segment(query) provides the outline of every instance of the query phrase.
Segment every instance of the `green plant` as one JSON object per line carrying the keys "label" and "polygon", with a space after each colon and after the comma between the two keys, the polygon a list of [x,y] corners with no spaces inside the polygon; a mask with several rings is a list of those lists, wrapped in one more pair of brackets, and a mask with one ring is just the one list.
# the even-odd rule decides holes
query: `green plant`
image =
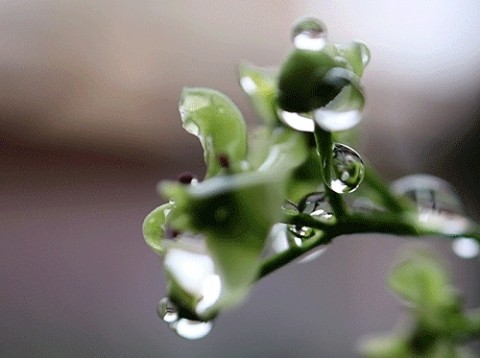
{"label": "green plant", "polygon": [[[355,146],[356,134],[353,128],[359,123],[365,100],[360,80],[371,55],[363,43],[335,44],[328,42],[323,24],[316,19],[306,18],[298,22],[293,30],[292,39],[295,46],[278,71],[270,71],[244,63],[239,68],[240,84],[258,113],[261,124],[249,134],[239,109],[225,96],[214,90],[202,88],[185,88],[181,96],[180,113],[184,128],[199,138],[203,147],[207,174],[201,182],[189,175],[182,175],[178,181],[165,181],[159,184],[159,191],[168,201],[151,212],[143,222],[144,239],[154,251],[164,257],[164,267],[168,279],[167,296],[158,305],[159,315],[180,335],[187,338],[200,338],[209,332],[212,320],[222,311],[236,305],[244,299],[255,282],[306,253],[322,248],[338,236],[359,233],[380,233],[411,236],[439,235],[475,245],[480,239],[480,227],[462,213],[454,191],[443,180],[425,175],[408,176],[388,186],[351,146]],[[424,327],[423,310],[449,310],[459,313],[458,297],[453,295],[448,303],[433,300],[450,290],[445,284],[440,268],[423,256],[420,261],[396,268],[390,281],[396,292],[419,307],[415,312],[421,335]],[[477,336],[480,322],[476,317],[468,334],[456,334],[451,326],[441,326],[457,337]],[[433,285],[432,292],[420,293],[415,281],[417,276]],[[384,356],[371,345],[364,349],[371,357]]]}

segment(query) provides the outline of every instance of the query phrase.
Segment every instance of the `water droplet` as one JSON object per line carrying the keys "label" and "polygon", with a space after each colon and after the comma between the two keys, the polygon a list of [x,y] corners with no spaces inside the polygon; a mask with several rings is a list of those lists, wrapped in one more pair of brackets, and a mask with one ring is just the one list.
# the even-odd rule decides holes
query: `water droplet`
{"label": "water droplet", "polygon": [[325,168],[325,171],[329,171],[330,177],[326,184],[334,191],[341,194],[344,193],[350,193],[354,191],[358,188],[364,177],[364,164],[359,154],[351,148],[345,145],[338,143],[333,144],[332,163],[331,168]]}
{"label": "water droplet", "polygon": [[310,115],[306,114],[285,111],[279,108],[278,107],[277,113],[281,121],[293,129],[304,132],[313,132],[315,125],[313,120]]}
{"label": "water droplet", "polygon": [[464,216],[463,206],[453,188],[445,181],[434,176],[418,174],[404,177],[395,181],[391,185],[392,189],[396,194],[407,197],[415,203],[417,207],[419,223],[428,228],[442,232],[446,234],[462,234],[469,230],[471,223],[469,219]]}
{"label": "water droplet", "polygon": [[168,297],[164,297],[166,298],[161,299],[158,304],[157,307],[157,313],[162,320],[167,323],[172,323],[177,321],[179,317],[178,311],[176,306],[172,303]]}
{"label": "water droplet", "polygon": [[358,43],[358,44],[360,51],[362,62],[363,66],[365,66],[370,62],[371,54],[369,49],[366,45],[362,43]]}
{"label": "water droplet", "polygon": [[264,257],[267,257],[273,254],[277,254],[285,251],[289,249],[290,245],[287,236],[287,224],[279,223],[273,225],[271,230],[268,236],[264,252]]}
{"label": "water droplet", "polygon": [[327,31],[325,25],[319,20],[315,18],[306,17],[299,20],[293,27],[291,36],[293,44],[297,49],[317,51],[322,49],[326,44],[327,35]]}
{"label": "water droplet", "polygon": [[371,214],[375,212],[380,212],[385,211],[384,208],[379,205],[371,200],[367,198],[363,197],[357,197],[353,202],[351,206],[352,206],[353,211],[357,212],[358,213]]}
{"label": "water droplet", "polygon": [[252,78],[247,76],[245,76],[240,78],[240,84],[243,90],[248,94],[252,95],[257,93],[258,89],[256,84]]}
{"label": "water droplet", "polygon": [[452,248],[455,253],[460,257],[466,259],[474,258],[478,256],[480,252],[480,245],[476,240],[469,238],[462,237],[455,239],[452,243]]}
{"label": "water droplet", "polygon": [[341,131],[350,129],[357,125],[361,121],[362,117],[360,111],[355,109],[351,110],[343,111],[334,110],[323,107],[314,111],[313,114],[315,120],[321,128],[327,131]]}
{"label": "water droplet", "polygon": [[295,215],[299,213],[299,209],[297,207],[294,203],[290,201],[286,201],[282,206],[282,210],[283,210],[285,214],[290,215]]}
{"label": "water droplet", "polygon": [[178,285],[187,292],[195,297],[203,297],[203,284],[206,279],[216,274],[213,260],[206,252],[205,242],[189,238],[188,239],[182,236],[166,253],[164,261],[165,268]]}
{"label": "water droplet", "polygon": [[222,288],[222,283],[219,275],[214,274],[208,276],[203,279],[201,289],[202,297],[197,304],[195,308],[196,313],[200,315],[204,314],[213,307],[220,297],[221,292]]}
{"label": "water droplet", "polygon": [[293,241],[292,243],[298,246],[301,246],[302,241],[309,238],[313,237],[315,233],[314,229],[309,227],[296,225],[290,225],[288,228],[290,233],[293,235]]}
{"label": "water droplet", "polygon": [[180,336],[187,339],[193,340],[202,338],[209,334],[213,326],[212,321],[197,321],[184,318],[180,318],[179,320],[171,324],[170,327]]}

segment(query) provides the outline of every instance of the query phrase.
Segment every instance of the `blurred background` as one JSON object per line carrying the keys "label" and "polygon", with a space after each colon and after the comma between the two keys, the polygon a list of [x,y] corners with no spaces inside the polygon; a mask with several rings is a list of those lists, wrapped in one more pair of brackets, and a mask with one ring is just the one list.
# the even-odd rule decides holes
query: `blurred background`
{"label": "blurred background", "polygon": [[[63,0],[0,0],[0,357],[356,357],[355,344],[362,335],[390,330],[401,316],[399,302],[385,290],[384,280],[397,251],[409,240],[370,235],[338,239],[318,260],[308,264],[292,264],[260,282],[245,305],[220,316],[212,333],[202,341],[187,342],[174,335],[154,313],[166,286],[159,259],[143,242],[140,226],[145,215],[162,201],[155,192],[156,182],[188,170],[202,177],[204,170],[201,148],[196,139],[182,130],[177,105],[182,86],[208,86],[228,94],[244,113],[248,123],[255,124],[253,113],[237,83],[236,65],[244,59],[261,66],[278,65],[291,47],[289,33],[292,23],[303,14],[319,17],[327,24],[332,41],[363,40],[373,54],[364,79],[368,103],[361,127],[363,142],[359,151],[390,180],[415,172],[435,174],[451,182],[461,194],[470,215],[480,220],[480,142],[480,39],[479,34],[480,2],[472,0],[340,1],[243,1],[233,2],[166,0]],[[446,242],[433,238],[427,240],[448,262],[469,307],[480,306],[479,259],[457,259]]]}

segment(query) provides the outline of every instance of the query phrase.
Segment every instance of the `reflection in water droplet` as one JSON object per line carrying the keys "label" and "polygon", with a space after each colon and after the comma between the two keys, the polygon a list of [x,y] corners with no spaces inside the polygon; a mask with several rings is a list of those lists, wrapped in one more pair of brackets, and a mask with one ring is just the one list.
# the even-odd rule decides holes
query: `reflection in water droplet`
{"label": "reflection in water droplet", "polygon": [[325,107],[314,110],[313,115],[317,124],[323,129],[327,131],[341,131],[350,129],[357,125],[361,121],[362,117],[360,111],[355,109],[353,110],[341,111],[329,109]]}
{"label": "reflection in water droplet", "polygon": [[295,215],[299,213],[299,210],[295,204],[290,201],[286,201],[282,206],[282,210],[283,210],[285,214],[290,215]]}
{"label": "reflection in water droplet", "polygon": [[318,220],[328,220],[333,218],[332,211],[331,207],[326,197],[326,194],[322,191],[318,191],[309,194],[302,199],[299,203],[298,208],[302,213],[307,214]]}
{"label": "reflection in water droplet", "polygon": [[325,26],[320,20],[313,18],[303,18],[298,21],[294,26],[292,30],[292,41],[295,47],[299,49],[317,51],[322,49],[326,45],[327,31]]}
{"label": "reflection in water droplet", "polygon": [[[298,246],[300,246],[303,240],[310,238],[315,234],[315,230],[312,228],[304,226],[292,225],[290,225],[288,229],[291,234],[293,234],[293,243]],[[298,240],[296,239],[300,239],[300,241]]]}
{"label": "reflection in water droplet", "polygon": [[376,212],[380,212],[385,211],[385,209],[379,205],[368,198],[362,197],[357,197],[353,202],[351,206],[352,206],[353,211],[357,212],[358,213],[370,214]]}
{"label": "reflection in water droplet", "polygon": [[315,127],[313,119],[307,114],[302,114],[294,112],[290,112],[282,110],[283,109],[278,108],[277,113],[279,117],[282,121],[284,123],[293,129],[300,131],[307,132],[313,132]]}
{"label": "reflection in water droplet", "polygon": [[330,177],[326,184],[334,191],[341,194],[344,193],[350,193],[354,191],[358,188],[364,177],[365,171],[363,162],[359,154],[351,148],[345,145],[336,142],[333,147],[332,160],[332,164],[330,168],[324,168],[325,171],[329,170]]}
{"label": "reflection in water droplet", "polygon": [[157,313],[162,320],[167,323],[172,323],[178,320],[179,314],[178,316],[178,311],[176,307],[170,300],[168,297],[164,297],[166,298],[161,299],[158,304],[157,307]]}
{"label": "reflection in water droplet", "polygon": [[478,256],[480,251],[480,247],[479,243],[475,240],[470,238],[456,238],[452,243],[452,249],[459,257],[467,259],[474,258]]}
{"label": "reflection in water droplet", "polygon": [[418,215],[418,222],[427,227],[448,234],[461,234],[469,230],[471,224],[469,219],[464,216],[463,207],[457,195],[451,186],[445,181],[434,176],[418,174],[404,177],[394,181],[391,185],[392,189],[396,194],[407,197],[417,205]]}
{"label": "reflection in water droplet", "polygon": [[193,340],[202,338],[209,334],[213,326],[212,322],[208,321],[200,321],[190,320],[185,318],[181,318],[176,322],[171,324],[170,327],[180,336],[187,339]]}

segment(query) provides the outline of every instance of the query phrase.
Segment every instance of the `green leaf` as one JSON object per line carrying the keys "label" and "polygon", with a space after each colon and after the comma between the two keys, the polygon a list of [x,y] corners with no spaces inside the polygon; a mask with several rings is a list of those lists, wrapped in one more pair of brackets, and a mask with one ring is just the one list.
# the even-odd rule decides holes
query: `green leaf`
{"label": "green leaf", "polygon": [[174,205],[171,203],[167,203],[158,207],[148,214],[144,220],[142,228],[144,239],[147,244],[152,250],[158,254],[163,254],[165,250],[164,244],[163,240],[165,236],[165,232],[166,224],[167,217]]}
{"label": "green leaf", "polygon": [[449,283],[448,275],[440,263],[432,256],[426,252],[413,252],[411,257],[396,265],[389,278],[389,285],[396,293],[405,299],[417,305],[421,309],[430,309],[440,307],[450,306],[457,301],[457,297],[454,293]]}
{"label": "green leaf", "polygon": [[277,94],[276,79],[272,72],[266,69],[260,68],[247,63],[241,63],[238,69],[241,88],[248,96],[253,106],[263,123],[269,126],[275,126],[279,123],[276,111],[276,100]]}
{"label": "green leaf", "polygon": [[407,341],[403,336],[392,335],[391,336],[375,337],[364,339],[360,344],[359,350],[361,351],[362,355],[369,358],[414,358],[414,356],[410,351]]}
{"label": "green leaf", "polygon": [[196,135],[200,140],[204,150],[204,156],[207,167],[206,178],[211,177],[221,172],[223,168],[219,162],[219,156],[226,156],[230,166],[229,170],[233,172],[239,172],[241,167],[241,162],[245,159],[247,147],[247,135],[245,122],[240,111],[230,99],[218,91],[204,88],[185,88],[182,93],[179,108],[184,128],[190,133]]}
{"label": "green leaf", "polygon": [[334,46],[338,54],[346,60],[349,66],[357,76],[361,77],[363,75],[364,69],[370,60],[370,52],[368,48],[365,44],[358,42],[353,42],[346,44],[338,44]]}
{"label": "green leaf", "polygon": [[280,217],[280,209],[284,196],[284,173],[269,173],[249,172],[240,174],[225,176],[217,176],[191,186],[186,186],[171,182],[163,184],[162,190],[164,194],[175,201],[175,207],[169,215],[169,220],[175,228],[186,232],[199,233],[206,237],[207,248],[214,261],[222,280],[222,294],[214,309],[222,309],[236,304],[243,299],[249,291],[251,285],[256,279],[261,262],[261,254],[271,227]]}

